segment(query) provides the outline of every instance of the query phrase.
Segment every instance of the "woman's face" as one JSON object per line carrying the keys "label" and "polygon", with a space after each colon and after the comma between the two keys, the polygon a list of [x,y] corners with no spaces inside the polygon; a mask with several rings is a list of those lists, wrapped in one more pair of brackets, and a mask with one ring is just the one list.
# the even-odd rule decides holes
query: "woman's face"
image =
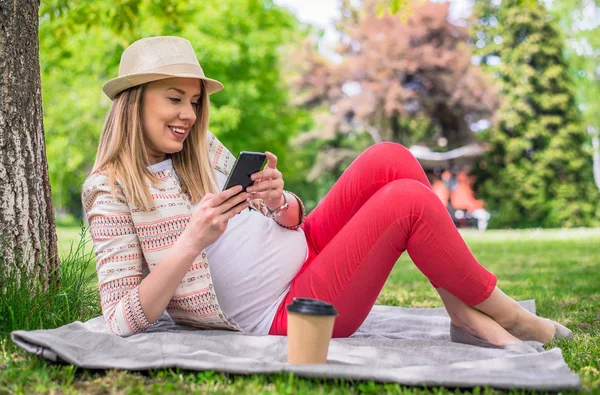
{"label": "woman's face", "polygon": [[201,91],[199,80],[186,78],[171,78],[152,82],[147,85],[143,95],[143,129],[148,158],[151,164],[156,164],[165,159],[165,155],[181,151],[183,144],[196,120],[196,111],[199,104]]}

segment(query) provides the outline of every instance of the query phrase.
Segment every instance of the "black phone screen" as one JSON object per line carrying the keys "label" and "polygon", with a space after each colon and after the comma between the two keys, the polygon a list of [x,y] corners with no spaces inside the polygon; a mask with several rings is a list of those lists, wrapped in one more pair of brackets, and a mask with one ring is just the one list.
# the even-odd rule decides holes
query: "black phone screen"
{"label": "black phone screen", "polygon": [[266,159],[266,155],[261,152],[255,152],[241,151],[227,180],[223,189],[225,190],[237,185],[241,185],[243,187],[243,191],[246,191],[246,188],[254,184],[254,181],[249,177],[253,174],[261,170]]}

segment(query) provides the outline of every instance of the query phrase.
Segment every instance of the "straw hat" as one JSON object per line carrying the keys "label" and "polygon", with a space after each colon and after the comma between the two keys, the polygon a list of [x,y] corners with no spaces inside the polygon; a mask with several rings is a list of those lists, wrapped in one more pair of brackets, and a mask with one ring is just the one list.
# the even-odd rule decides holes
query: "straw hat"
{"label": "straw hat", "polygon": [[175,77],[186,78],[195,78],[204,80],[207,93],[211,94],[223,89],[222,83],[216,80],[205,77],[204,73],[198,61],[192,46],[188,40],[179,37],[169,36],[161,36],[157,37],[144,38],[134,42],[125,49],[121,57],[118,77],[110,80],[103,85],[103,92],[112,100],[121,92],[129,88],[153,81]]}

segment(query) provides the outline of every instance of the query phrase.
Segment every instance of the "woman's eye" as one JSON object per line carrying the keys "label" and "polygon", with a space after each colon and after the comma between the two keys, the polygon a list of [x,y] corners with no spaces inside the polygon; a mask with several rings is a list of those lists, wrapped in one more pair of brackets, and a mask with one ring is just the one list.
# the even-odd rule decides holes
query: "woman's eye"
{"label": "woman's eye", "polygon": [[[178,103],[177,104],[181,102],[181,99],[179,98],[173,97],[169,97],[169,100],[174,103]],[[197,102],[191,102],[192,106],[197,107],[199,106],[199,103]]]}

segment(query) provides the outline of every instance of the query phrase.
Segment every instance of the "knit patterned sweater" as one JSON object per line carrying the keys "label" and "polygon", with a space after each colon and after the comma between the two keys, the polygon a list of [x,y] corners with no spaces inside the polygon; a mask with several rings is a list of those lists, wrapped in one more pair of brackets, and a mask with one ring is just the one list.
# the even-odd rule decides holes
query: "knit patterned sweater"
{"label": "knit patterned sweater", "polygon": [[[142,331],[152,325],[146,318],[142,310],[138,293],[140,283],[146,275],[163,260],[168,251],[185,229],[191,217],[191,203],[188,196],[182,193],[178,180],[170,170],[153,173],[161,180],[157,186],[147,182],[154,204],[146,213],[127,200],[117,179],[115,195],[111,195],[108,175],[99,172],[89,175],[82,188],[82,203],[87,217],[94,246],[102,311],[112,333],[122,336],[128,336]],[[211,278],[209,263],[204,249],[194,260],[167,306],[167,311],[175,322],[191,325],[199,328],[241,330],[228,320],[218,303]],[[226,175],[232,170],[236,158],[209,132],[207,138],[210,160],[214,169]],[[269,212],[261,199],[251,201],[251,207],[265,215]],[[298,199],[302,211],[300,224],[288,229],[295,229],[301,226],[305,217],[304,207],[300,199],[293,193],[286,191]]]}

